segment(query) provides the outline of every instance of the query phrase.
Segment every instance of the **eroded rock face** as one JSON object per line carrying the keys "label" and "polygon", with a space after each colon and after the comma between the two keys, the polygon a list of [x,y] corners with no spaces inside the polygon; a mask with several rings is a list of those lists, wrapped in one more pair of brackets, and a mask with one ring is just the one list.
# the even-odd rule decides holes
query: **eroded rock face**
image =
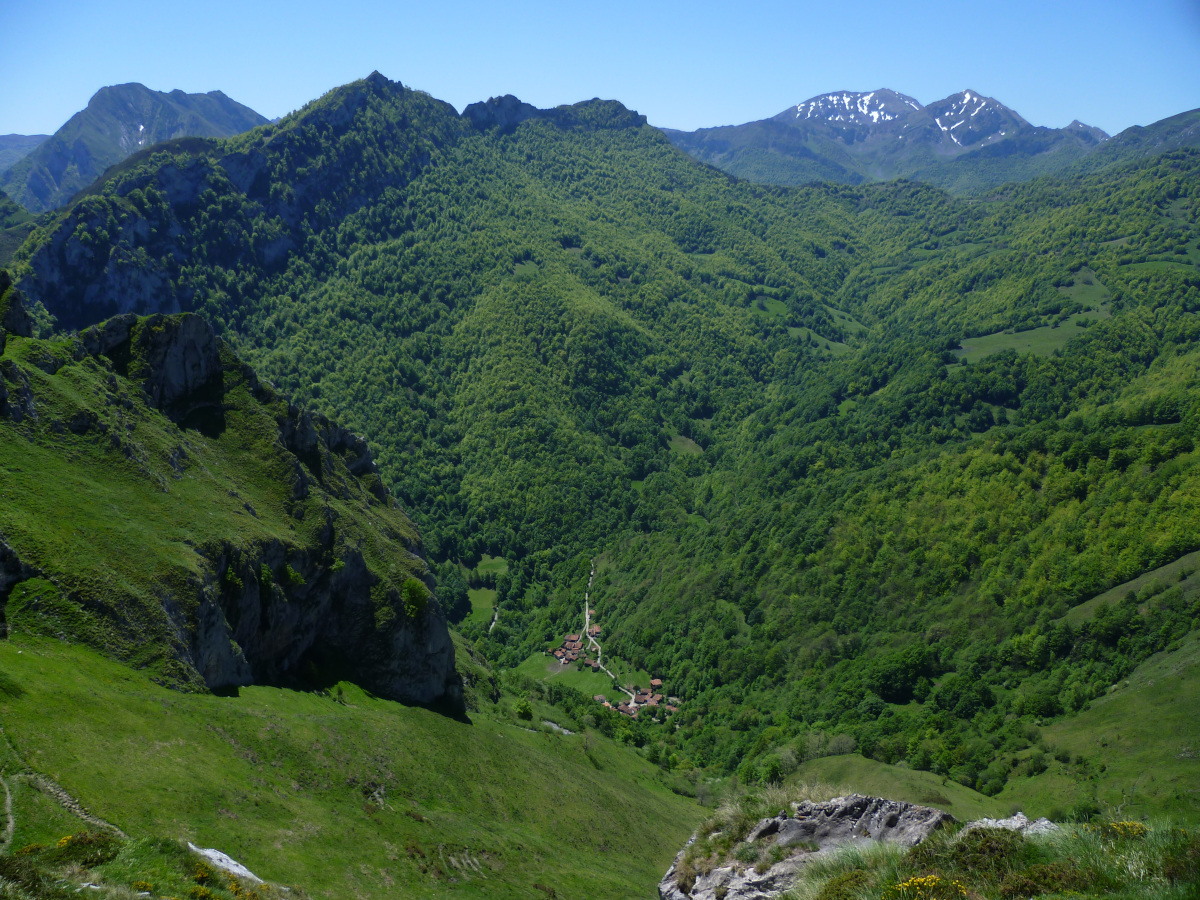
{"label": "eroded rock face", "polygon": [[907,848],[918,844],[934,831],[956,820],[949,814],[937,809],[874,797],[854,794],[819,803],[807,801],[793,805],[792,812],[761,820],[750,832],[744,842],[766,853],[777,847],[788,852],[788,856],[760,873],[751,865],[729,862],[697,877],[690,890],[679,884],[678,873],[688,848],[682,850],[658,887],[661,900],[715,900],[719,895],[728,900],[766,900],[780,896],[795,885],[803,869],[812,861],[848,844],[887,841]]}

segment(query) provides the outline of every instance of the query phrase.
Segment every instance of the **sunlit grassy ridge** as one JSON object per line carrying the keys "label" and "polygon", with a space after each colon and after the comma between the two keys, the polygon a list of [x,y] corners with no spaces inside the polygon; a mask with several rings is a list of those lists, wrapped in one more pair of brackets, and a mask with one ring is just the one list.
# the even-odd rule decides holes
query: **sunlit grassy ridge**
{"label": "sunlit grassy ridge", "polygon": [[[4,759],[5,776],[30,769],[49,775],[96,814],[135,836],[162,836],[222,849],[268,881],[297,885],[312,896],[528,897],[539,882],[566,896],[645,897],[702,813],[697,805],[668,791],[656,769],[633,753],[591,733],[569,737],[520,728],[498,708],[463,721],[373,698],[349,683],[322,695],[254,687],[235,697],[184,695],[156,686],[142,674],[105,660],[86,649],[19,634],[0,645],[0,719],[15,752]],[[22,787],[16,796],[17,844],[44,843],[76,830],[42,795]]]}

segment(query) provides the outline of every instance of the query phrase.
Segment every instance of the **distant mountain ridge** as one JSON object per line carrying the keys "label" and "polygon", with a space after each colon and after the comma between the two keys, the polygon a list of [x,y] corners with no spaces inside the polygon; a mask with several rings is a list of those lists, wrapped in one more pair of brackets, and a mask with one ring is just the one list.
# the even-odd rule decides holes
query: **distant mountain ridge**
{"label": "distant mountain ridge", "polygon": [[36,135],[9,134],[0,136],[0,173],[5,171],[50,137],[49,135],[40,134]]}
{"label": "distant mountain ridge", "polygon": [[1020,181],[1063,168],[1093,153],[1111,138],[1102,130],[1077,121],[1058,129],[1035,126],[999,101],[968,88],[927,105],[889,88],[867,92],[837,91],[813,97],[763,121],[685,132],[663,129],[674,144],[698,159],[749,180],[786,184],[826,180],[850,183],[908,177],[964,192],[989,188],[1008,181]]}
{"label": "distant mountain ridge", "polygon": [[80,190],[88,186],[109,167],[141,149],[162,141],[180,137],[228,137],[267,123],[268,119],[217,91],[189,94],[182,91],[158,92],[137,83],[103,87],[90,99],[87,108],[77,113],[52,136],[38,144],[0,176],[0,187],[25,208],[38,213],[63,206]]}

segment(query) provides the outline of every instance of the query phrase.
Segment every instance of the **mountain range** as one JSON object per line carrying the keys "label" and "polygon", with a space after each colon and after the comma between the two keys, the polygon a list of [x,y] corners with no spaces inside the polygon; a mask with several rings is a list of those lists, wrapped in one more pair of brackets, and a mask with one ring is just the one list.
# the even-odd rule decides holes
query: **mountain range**
{"label": "mountain range", "polygon": [[[672,142],[699,160],[749,180],[782,184],[834,181],[848,184],[903,178],[928,182],[959,192],[975,192],[1065,169],[1113,144],[1130,147],[1141,128],[1128,129],[1115,143],[1103,130],[1075,121],[1061,129],[1033,126],[1012,109],[973,90],[965,90],[925,106],[911,96],[883,89],[869,92],[840,91],[813,97],[766,120],[687,132],[665,129]],[[1176,146],[1195,143],[1195,138],[1183,138]]]}
{"label": "mountain range", "polygon": [[[782,187],[756,184],[698,163],[620,102],[593,100],[543,111],[506,95],[462,111],[374,72],[274,122],[232,137],[170,140],[131,155],[35,230],[12,259],[12,280],[29,302],[0,351],[6,415],[0,422],[0,530],[18,563],[3,589],[13,633],[0,647],[0,701],[12,770],[62,781],[131,835],[176,834],[190,822],[278,880],[295,871],[317,892],[374,896],[645,896],[707,807],[752,825],[739,793],[749,788],[773,816],[791,796],[769,786],[823,780],[915,799],[961,815],[1019,808],[1063,822],[1158,816],[1193,824],[1200,608],[1200,161],[1187,115],[1108,142],[1064,173],[1006,185],[982,202],[910,180]],[[899,128],[958,161],[1003,148],[1018,121],[975,94],[925,114],[895,97],[838,97],[788,114],[859,129]],[[378,648],[423,610],[424,585],[448,613],[463,704],[432,714],[389,681]],[[269,623],[302,623],[315,602],[329,647],[291,661]],[[181,377],[163,379],[161,347],[186,326],[220,354],[184,354]],[[1031,895],[1038,871],[1015,870],[973,883],[988,900]],[[52,816],[18,793],[18,818],[48,821],[27,838],[53,854]],[[587,634],[599,658],[560,661],[553,651]],[[893,877],[845,896],[900,896]],[[256,621],[253,599],[266,585],[274,601]],[[163,391],[203,369],[198,391]],[[448,693],[442,640],[433,684]],[[154,626],[142,647],[129,621]],[[356,593],[327,592],[353,574]],[[429,643],[405,641],[409,663]]]}
{"label": "mountain range", "polygon": [[64,206],[74,194],[89,185],[109,167],[141,149],[162,141],[185,136],[204,137],[228,137],[265,123],[267,119],[218,91],[190,94],[177,90],[168,93],[155,91],[136,83],[101,88],[90,100],[87,107],[74,115],[50,137],[38,141],[36,136],[13,136],[25,139],[14,143],[13,152],[24,147],[24,154],[6,167],[0,166],[0,189],[31,212],[40,212]]}

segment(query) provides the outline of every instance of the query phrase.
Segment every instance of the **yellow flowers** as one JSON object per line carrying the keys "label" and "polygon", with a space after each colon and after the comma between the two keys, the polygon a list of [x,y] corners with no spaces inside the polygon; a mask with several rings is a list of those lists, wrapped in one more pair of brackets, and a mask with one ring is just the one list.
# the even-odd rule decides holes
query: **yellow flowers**
{"label": "yellow flowers", "polygon": [[69,845],[74,838],[74,835],[67,835],[60,839],[57,843],[57,848],[63,848]]}
{"label": "yellow flowers", "polygon": [[1088,829],[1098,832],[1101,837],[1113,839],[1133,839],[1140,838],[1146,835],[1148,831],[1147,826],[1140,822],[1134,821],[1107,822],[1097,826],[1088,826]]}
{"label": "yellow flowers", "polygon": [[923,876],[915,876],[903,882],[888,888],[882,896],[882,900],[956,900],[967,896],[966,888],[960,881],[947,879],[937,875],[927,875]]}

